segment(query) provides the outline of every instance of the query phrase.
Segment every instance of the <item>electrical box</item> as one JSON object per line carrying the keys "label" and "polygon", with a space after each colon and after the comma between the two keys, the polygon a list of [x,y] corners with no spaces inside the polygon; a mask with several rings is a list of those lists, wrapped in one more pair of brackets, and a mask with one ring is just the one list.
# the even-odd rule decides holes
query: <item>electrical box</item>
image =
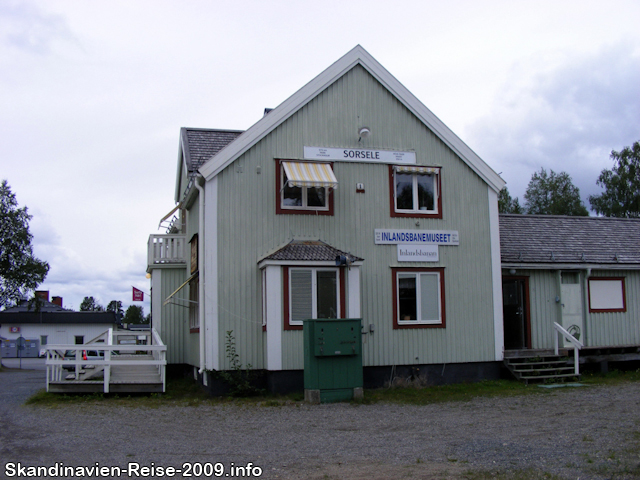
{"label": "electrical box", "polygon": [[363,377],[361,328],[361,319],[313,319],[304,321],[304,378],[305,400],[314,403],[348,400],[362,396]]}

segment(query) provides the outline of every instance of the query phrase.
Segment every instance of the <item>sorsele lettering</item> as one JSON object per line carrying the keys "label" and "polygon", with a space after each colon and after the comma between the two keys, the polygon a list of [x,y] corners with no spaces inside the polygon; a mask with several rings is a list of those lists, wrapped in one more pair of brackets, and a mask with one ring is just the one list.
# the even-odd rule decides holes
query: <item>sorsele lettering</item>
{"label": "sorsele lettering", "polygon": [[373,159],[380,160],[380,152],[375,152],[363,150],[343,150],[344,158],[367,159]]}

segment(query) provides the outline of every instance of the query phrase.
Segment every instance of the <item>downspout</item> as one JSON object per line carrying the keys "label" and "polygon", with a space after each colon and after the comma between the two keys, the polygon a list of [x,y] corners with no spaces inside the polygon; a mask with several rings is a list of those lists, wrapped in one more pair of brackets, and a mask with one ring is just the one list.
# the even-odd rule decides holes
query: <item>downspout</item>
{"label": "downspout", "polygon": [[204,221],[205,203],[205,195],[203,186],[199,182],[205,179],[199,174],[194,183],[199,192],[199,207],[198,250],[198,262],[199,280],[198,303],[199,329],[199,365],[200,363],[199,374],[203,373],[206,365],[205,360],[205,307],[204,309],[205,297],[204,293],[205,289],[204,251],[205,237],[205,225]]}
{"label": "downspout", "polygon": [[585,347],[588,345],[588,337],[587,335],[590,325],[588,326],[590,320],[589,301],[589,293],[588,286],[589,278],[592,272],[592,268],[589,267],[584,270],[585,276],[584,281],[582,286],[583,290],[583,329],[582,336],[581,340]]}

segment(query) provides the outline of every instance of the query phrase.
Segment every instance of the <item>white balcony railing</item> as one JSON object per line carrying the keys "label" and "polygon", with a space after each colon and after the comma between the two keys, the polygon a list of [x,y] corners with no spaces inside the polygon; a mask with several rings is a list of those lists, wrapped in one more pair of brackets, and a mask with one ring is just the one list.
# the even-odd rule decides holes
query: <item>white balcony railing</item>
{"label": "white balcony railing", "polygon": [[[166,392],[166,352],[167,348],[154,328],[149,331],[120,331],[109,329],[83,345],[49,345],[45,346],[46,354],[46,387],[49,392],[51,384],[66,385],[76,385],[84,380],[81,375],[86,373],[84,368],[89,368],[86,364],[90,363],[92,368],[102,373],[103,393],[109,393],[110,385],[115,384],[133,384],[158,383],[162,384],[162,392]],[[118,336],[130,337],[134,335],[136,339],[136,344],[121,344],[118,340]],[[99,352],[98,357],[88,360],[83,359],[83,352],[92,349]],[[65,356],[65,352],[75,351],[75,355]],[[140,337],[146,337],[142,344],[137,343]],[[143,370],[136,375],[136,370]]]}
{"label": "white balcony railing", "polygon": [[186,260],[185,241],[186,239],[184,235],[166,235],[154,234],[149,236],[148,245],[148,265],[177,264],[185,264]]}

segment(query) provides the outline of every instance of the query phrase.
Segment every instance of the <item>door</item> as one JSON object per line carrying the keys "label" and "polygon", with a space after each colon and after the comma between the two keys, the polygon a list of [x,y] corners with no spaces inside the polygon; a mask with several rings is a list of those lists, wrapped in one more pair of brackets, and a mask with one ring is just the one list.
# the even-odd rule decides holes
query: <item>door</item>
{"label": "door", "polygon": [[[584,343],[583,332],[583,313],[581,287],[580,283],[564,284],[561,285],[562,311],[562,326],[577,339]],[[562,336],[564,346],[569,347],[573,345]]]}
{"label": "door", "polygon": [[504,328],[504,346],[505,350],[514,350],[527,349],[531,348],[531,340],[528,303],[528,278],[524,277],[503,277],[503,306]]}

